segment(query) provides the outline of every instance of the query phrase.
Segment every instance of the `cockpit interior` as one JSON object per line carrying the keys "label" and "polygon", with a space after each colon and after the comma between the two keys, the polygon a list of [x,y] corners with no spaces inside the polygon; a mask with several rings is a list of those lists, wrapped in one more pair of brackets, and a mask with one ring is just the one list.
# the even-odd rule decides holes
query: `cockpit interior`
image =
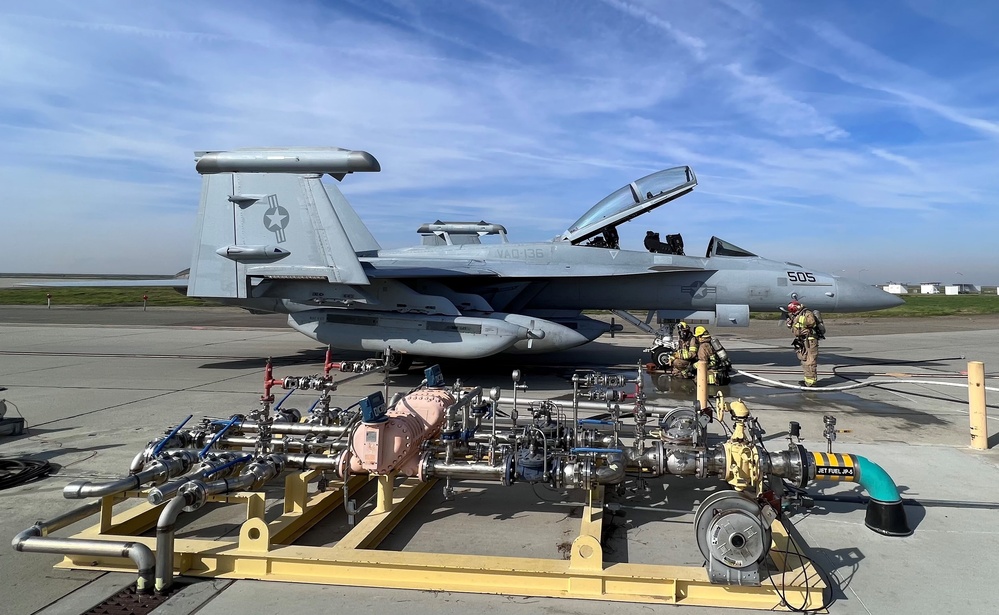
{"label": "cockpit interior", "polygon": [[[575,245],[615,249],[621,249],[617,226],[646,213],[688,193],[698,184],[691,167],[683,166],[659,171],[636,180],[610,194],[588,210],[554,241],[567,241]],[[423,225],[418,229],[423,245],[445,245],[478,244],[485,235],[498,235],[502,243],[508,243],[505,227],[485,222],[445,222],[438,220]],[[664,241],[658,232],[648,230],[643,244],[649,252],[685,256],[683,239],[680,234],[667,234]],[[757,257],[757,255],[717,237],[711,237],[704,257]]]}

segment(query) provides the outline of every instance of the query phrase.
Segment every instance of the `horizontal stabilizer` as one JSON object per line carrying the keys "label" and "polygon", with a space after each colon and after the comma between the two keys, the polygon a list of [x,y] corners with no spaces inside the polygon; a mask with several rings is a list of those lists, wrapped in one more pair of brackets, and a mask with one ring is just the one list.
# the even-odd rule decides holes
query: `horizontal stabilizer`
{"label": "horizontal stabilizer", "polygon": [[234,173],[287,173],[296,174],[327,173],[341,179],[344,174],[355,172],[377,172],[381,170],[378,161],[368,152],[331,147],[322,148],[259,148],[224,151],[196,152],[196,170],[201,174]]}

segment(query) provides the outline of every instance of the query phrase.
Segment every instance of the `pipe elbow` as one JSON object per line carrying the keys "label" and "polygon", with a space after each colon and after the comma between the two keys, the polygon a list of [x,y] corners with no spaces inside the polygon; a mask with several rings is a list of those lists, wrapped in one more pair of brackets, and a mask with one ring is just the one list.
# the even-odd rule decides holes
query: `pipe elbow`
{"label": "pipe elbow", "polygon": [[858,481],[860,485],[866,489],[870,497],[866,510],[865,525],[873,531],[888,536],[907,536],[912,534],[913,530],[909,527],[904,507],[895,482],[882,467],[862,456],[854,456],[860,475]]}
{"label": "pipe elbow", "polygon": [[141,543],[127,543],[125,549],[127,556],[137,565],[137,572],[136,591],[140,594],[148,594],[152,593],[154,583],[155,563],[155,557],[153,551],[145,545]]}
{"label": "pipe elbow", "polygon": [[608,485],[619,484],[625,480],[627,468],[624,455],[622,454],[610,454],[605,457],[605,464],[598,467],[594,470],[595,479],[598,484]]}
{"label": "pipe elbow", "polygon": [[859,471],[858,483],[867,490],[869,496],[874,500],[884,503],[900,502],[901,498],[895,482],[881,466],[863,456],[853,455]]}
{"label": "pipe elbow", "polygon": [[42,529],[37,525],[35,525],[17,534],[11,541],[12,548],[16,551],[21,552],[23,549],[24,542],[29,538],[42,536]]}
{"label": "pipe elbow", "polygon": [[91,483],[85,480],[78,480],[76,481],[72,481],[65,486],[63,490],[63,496],[67,499],[82,499],[86,497],[83,493],[84,489],[88,487]]}
{"label": "pipe elbow", "polygon": [[67,499],[83,499],[91,497],[102,497],[119,493],[140,487],[143,481],[139,476],[130,476],[119,480],[108,483],[95,483],[85,480],[74,481],[66,485],[63,490],[63,496]]}
{"label": "pipe elbow", "polygon": [[157,532],[165,532],[173,530],[177,520],[182,512],[187,503],[184,497],[173,497],[163,509],[158,519],[156,528]]}
{"label": "pipe elbow", "polygon": [[907,536],[913,533],[909,526],[901,497],[894,481],[881,466],[865,457],[857,455],[829,455],[822,453],[813,453],[813,464],[811,468],[811,474],[815,479],[828,478],[851,481],[857,483],[867,492],[869,499],[866,512],[865,525],[874,532],[889,536]]}

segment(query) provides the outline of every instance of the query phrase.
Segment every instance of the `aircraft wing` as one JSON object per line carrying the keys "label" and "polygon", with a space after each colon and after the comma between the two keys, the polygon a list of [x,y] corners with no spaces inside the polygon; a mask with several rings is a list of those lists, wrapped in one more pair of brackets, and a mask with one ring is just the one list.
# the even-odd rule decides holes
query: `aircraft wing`
{"label": "aircraft wing", "polygon": [[366,275],[375,278],[425,278],[479,276],[495,277],[500,274],[493,268],[487,267],[483,261],[467,260],[457,260],[451,261],[431,259],[424,260],[414,259],[379,259],[364,262]]}
{"label": "aircraft wing", "polygon": [[564,265],[560,263],[549,266],[530,265],[516,262],[498,262],[493,266],[486,266],[484,262],[427,260],[423,261],[401,259],[397,261],[365,262],[365,271],[368,276],[374,278],[429,278],[480,277],[523,278],[554,277],[587,277],[640,275],[655,272],[707,271],[701,266],[654,265],[644,269],[624,270],[609,264],[599,264],[593,263],[567,270]]}

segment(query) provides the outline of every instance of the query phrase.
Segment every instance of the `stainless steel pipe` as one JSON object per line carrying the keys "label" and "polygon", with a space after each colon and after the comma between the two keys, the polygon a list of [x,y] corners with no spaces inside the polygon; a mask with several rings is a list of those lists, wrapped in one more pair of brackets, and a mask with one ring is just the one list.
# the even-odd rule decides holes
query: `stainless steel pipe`
{"label": "stainless steel pipe", "polygon": [[174,542],[176,523],[179,516],[190,503],[183,495],[179,495],[167,503],[160,515],[157,522],[156,533],[155,576],[155,592],[162,593],[169,589],[173,581]]}
{"label": "stainless steel pipe", "polygon": [[[275,434],[307,435],[311,434],[333,436],[338,436],[348,431],[352,427],[349,425],[326,425],[307,423],[289,423],[275,422],[270,427],[270,433]],[[259,431],[259,426],[257,422],[252,420],[247,419],[237,424],[237,428],[244,432],[255,432]]]}
{"label": "stainless steel pipe", "polygon": [[340,471],[342,452],[332,456],[317,454],[289,454],[284,456],[288,465],[305,468],[326,470],[332,472],[337,479],[342,479]]}
{"label": "stainless steel pipe", "polygon": [[505,485],[511,484],[513,476],[513,469],[512,458],[508,453],[498,465],[491,465],[486,462],[460,461],[453,461],[449,463],[443,460],[435,459],[429,454],[422,460],[424,480],[432,478],[450,478],[460,480],[473,480],[498,481]]}
{"label": "stainless steel pipe", "polygon": [[174,451],[171,456],[158,459],[152,462],[151,467],[136,474],[108,483],[95,483],[85,480],[74,481],[65,486],[63,493],[64,497],[68,499],[82,499],[90,497],[102,497],[140,488],[143,484],[151,482],[157,485],[187,472],[198,459],[198,452],[193,450]]}
{"label": "stainless steel pipe", "polygon": [[94,502],[47,521],[41,521],[16,535],[11,542],[13,549],[19,552],[51,553],[63,555],[81,555],[99,557],[123,557],[131,559],[136,565],[138,573],[136,588],[139,593],[146,594],[152,591],[155,562],[152,551],[143,544],[129,541],[106,541],[100,540],[46,537],[46,534],[86,518],[100,509],[100,502]]}
{"label": "stainless steel pipe", "polygon": [[205,483],[201,481],[189,481],[182,486],[175,497],[167,503],[158,519],[156,534],[157,547],[155,559],[155,588],[157,592],[166,592],[173,583],[173,564],[175,548],[174,541],[176,525],[180,514],[185,511],[194,511],[204,505],[208,496],[233,491],[259,487],[282,472],[286,460],[280,456],[272,455],[262,462],[252,462],[236,479],[224,479]]}
{"label": "stainless steel pipe", "polygon": [[[346,439],[342,439],[324,442],[307,441],[295,439],[271,439],[270,444],[271,448],[277,453],[289,451],[300,451],[304,450],[313,451],[345,450],[349,447],[349,443]],[[256,438],[241,436],[224,436],[215,444],[222,446],[236,448],[254,446],[257,442]]]}

